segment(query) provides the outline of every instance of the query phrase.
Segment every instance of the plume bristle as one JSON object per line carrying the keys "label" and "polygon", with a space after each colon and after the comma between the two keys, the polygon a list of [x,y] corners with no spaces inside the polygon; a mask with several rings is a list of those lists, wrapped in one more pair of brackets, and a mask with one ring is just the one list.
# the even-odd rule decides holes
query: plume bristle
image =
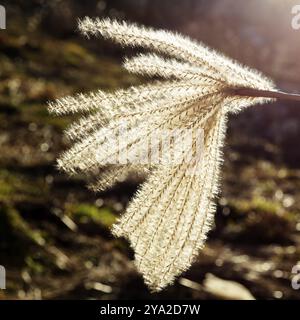
{"label": "plume bristle", "polygon": [[[124,66],[128,71],[138,74],[163,78],[152,83],[108,93],[101,91],[58,99],[49,105],[49,111],[58,114],[65,114],[71,112],[84,112],[88,114],[70,127],[66,132],[66,136],[77,142],[58,159],[58,167],[72,174],[79,172],[86,172],[96,175],[97,179],[90,187],[94,190],[101,191],[126,178],[131,172],[136,171],[148,177],[136,194],[123,215],[113,227],[113,234],[127,238],[135,252],[136,265],[150,288],[154,291],[158,291],[173,282],[176,277],[189,268],[203,246],[212,222],[214,210],[214,198],[218,191],[219,166],[222,160],[221,153],[226,125],[227,114],[241,111],[243,108],[259,103],[272,102],[270,98],[255,96],[254,92],[261,90],[276,90],[273,82],[256,71],[244,66],[186,37],[166,31],[153,29],[108,19],[95,19],[85,18],[79,22],[79,29],[86,35],[99,35],[124,46],[139,47],[153,51],[126,60]],[[246,91],[239,88],[253,89],[250,96],[245,96]],[[203,139],[200,147],[198,142],[200,135]],[[191,134],[192,139],[190,144],[186,143]],[[103,173],[98,176],[99,168]],[[167,142],[169,149],[164,149]],[[242,91],[244,96],[237,94]],[[158,144],[152,143],[156,139]]]}

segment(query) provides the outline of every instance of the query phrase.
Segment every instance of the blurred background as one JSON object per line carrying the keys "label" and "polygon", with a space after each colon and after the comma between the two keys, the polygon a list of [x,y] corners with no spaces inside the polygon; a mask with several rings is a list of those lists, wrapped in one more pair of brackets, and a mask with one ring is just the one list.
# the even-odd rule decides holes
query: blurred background
{"label": "blurred background", "polygon": [[7,29],[0,32],[0,265],[5,266],[7,273],[7,290],[0,290],[0,299],[111,299],[170,298],[199,299],[249,297],[260,299],[300,299],[300,292],[291,287],[292,267],[300,261],[300,147],[300,105],[283,102],[253,107],[238,115],[230,116],[220,196],[218,202],[215,224],[207,243],[193,267],[178,279],[175,284],[159,294],[150,294],[133,266],[133,254],[125,240],[112,238],[108,229],[122,212],[139,185],[132,178],[103,193],[94,194],[86,189],[84,181],[79,177],[69,178],[55,169],[55,159],[67,146],[61,134],[75,117],[54,117],[47,113],[46,102],[65,95],[99,89],[111,90],[136,84],[145,80],[124,72],[120,65],[125,50],[99,39],[86,40],[77,33],[77,18],[85,16],[109,16],[181,32],[201,41],[250,66],[258,69],[275,80],[280,89],[300,93],[300,32],[291,28],[291,8],[300,1],[266,0],[205,0],[100,0],[80,1],[11,0],[0,2],[6,8]]}

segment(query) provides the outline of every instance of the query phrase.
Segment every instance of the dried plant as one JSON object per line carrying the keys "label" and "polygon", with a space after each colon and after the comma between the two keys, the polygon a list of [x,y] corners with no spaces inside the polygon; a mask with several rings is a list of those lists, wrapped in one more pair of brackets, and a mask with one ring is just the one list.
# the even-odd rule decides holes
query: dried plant
{"label": "dried plant", "polygon": [[[129,205],[126,212],[113,227],[113,234],[128,238],[135,253],[136,266],[143,276],[147,285],[154,291],[158,291],[174,281],[175,277],[190,267],[203,245],[211,225],[214,211],[213,199],[218,191],[217,187],[220,164],[222,160],[221,150],[224,140],[227,113],[240,111],[245,107],[260,103],[270,102],[275,98],[300,99],[296,96],[276,91],[274,83],[258,72],[241,65],[206,47],[178,34],[150,29],[106,19],[93,20],[86,18],[79,23],[79,29],[87,36],[98,35],[125,46],[140,47],[151,50],[152,54],[141,54],[125,61],[124,67],[131,72],[162,78],[152,83],[110,93],[99,91],[87,94],[66,97],[49,104],[49,110],[59,115],[75,112],[89,113],[66,131],[67,138],[74,141],[73,147],[62,155],[58,161],[58,167],[69,173],[84,172],[96,174],[101,167],[104,171],[92,186],[94,190],[102,190],[123,179],[131,172],[139,171],[149,175]],[[174,129],[176,128],[202,129],[203,133],[203,146],[200,157],[193,143],[186,152],[193,156],[190,162],[154,164],[119,163],[114,166],[109,165],[110,159],[130,148],[144,155],[148,152],[144,145],[149,136],[156,133],[158,129]],[[125,120],[128,127],[128,134],[124,142],[112,144],[106,137],[111,132],[121,138],[119,130]],[[173,150],[176,154],[177,145],[173,145]]]}

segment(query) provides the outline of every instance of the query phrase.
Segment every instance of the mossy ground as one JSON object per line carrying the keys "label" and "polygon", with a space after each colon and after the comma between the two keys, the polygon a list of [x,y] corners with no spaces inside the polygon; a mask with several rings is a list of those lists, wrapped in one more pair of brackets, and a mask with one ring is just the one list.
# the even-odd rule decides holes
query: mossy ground
{"label": "mossy ground", "polygon": [[[142,81],[123,71],[117,58],[104,56],[77,39],[59,40],[43,34],[27,32],[23,21],[16,21],[10,32],[1,34],[0,51],[1,78],[0,76],[0,262],[7,267],[8,288],[0,298],[146,298],[151,296],[133,266],[133,254],[123,239],[114,239],[108,230],[124,209],[136,186],[124,184],[103,194],[93,194],[85,188],[85,183],[79,178],[70,179],[55,169],[55,158],[67,146],[62,139],[62,132],[75,117],[55,117],[47,113],[46,101],[68,94],[101,88],[107,90],[135,84]],[[289,279],[292,266],[299,260],[299,239],[300,169],[291,168],[277,161],[278,150],[263,142],[254,143],[251,151],[242,139],[238,140],[234,126],[229,130],[228,145],[225,151],[225,165],[223,169],[222,192],[219,200],[215,227],[197,262],[185,276],[197,282],[202,281],[206,272],[214,273],[222,278],[235,280],[247,286],[257,298],[274,298],[274,291],[281,291],[284,298],[299,298],[297,292],[291,288]],[[199,292],[176,283],[173,287],[154,297],[177,298],[207,298],[206,292]],[[102,287],[93,283],[104,283]]]}

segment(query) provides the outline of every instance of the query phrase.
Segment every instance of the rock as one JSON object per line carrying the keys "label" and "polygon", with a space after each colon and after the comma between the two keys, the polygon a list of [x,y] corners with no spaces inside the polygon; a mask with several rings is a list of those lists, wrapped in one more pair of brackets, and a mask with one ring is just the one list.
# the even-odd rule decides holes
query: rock
{"label": "rock", "polygon": [[237,282],[220,279],[212,274],[207,274],[204,280],[204,290],[219,299],[226,300],[255,300],[254,296],[251,293],[247,288]]}

